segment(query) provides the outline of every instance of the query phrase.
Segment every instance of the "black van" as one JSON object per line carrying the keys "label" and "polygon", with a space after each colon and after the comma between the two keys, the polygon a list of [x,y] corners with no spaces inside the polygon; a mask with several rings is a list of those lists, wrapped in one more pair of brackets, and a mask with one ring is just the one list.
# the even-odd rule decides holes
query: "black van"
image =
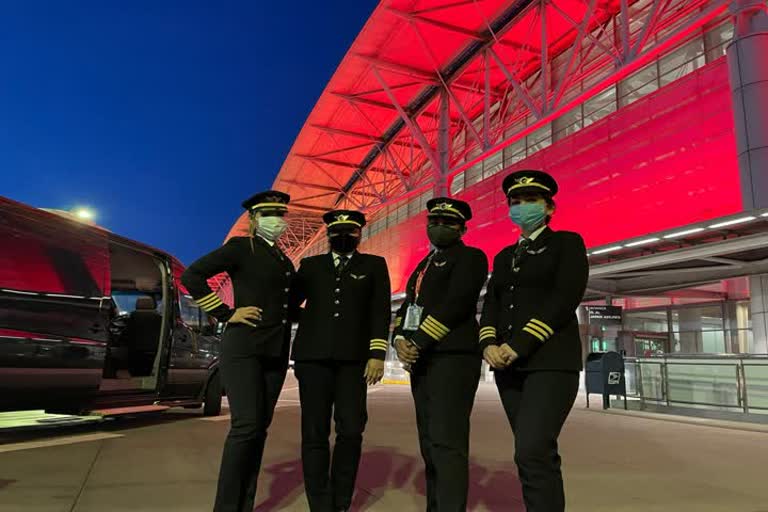
{"label": "black van", "polygon": [[220,325],[196,306],[179,280],[184,267],[169,254],[64,216],[31,207],[0,197],[0,411],[39,409],[72,414],[93,413],[107,415],[162,410],[172,406],[202,407],[206,415],[220,415],[223,389],[218,373],[220,346]]}

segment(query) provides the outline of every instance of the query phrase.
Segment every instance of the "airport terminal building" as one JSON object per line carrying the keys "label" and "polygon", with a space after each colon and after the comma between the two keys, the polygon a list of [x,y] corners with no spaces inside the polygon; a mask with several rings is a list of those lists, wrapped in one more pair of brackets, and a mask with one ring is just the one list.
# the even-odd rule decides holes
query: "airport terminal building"
{"label": "airport terminal building", "polygon": [[[727,406],[742,407],[750,382],[761,382],[749,401],[756,408],[768,406],[768,366],[755,354],[768,354],[768,44],[768,4],[763,0],[528,0],[505,1],[385,0],[375,9],[310,113],[275,181],[275,187],[291,193],[293,209],[283,246],[294,260],[328,251],[320,216],[331,208],[363,209],[369,218],[361,250],[387,257],[394,292],[402,292],[410,273],[429,250],[425,229],[425,203],[436,195],[450,195],[469,202],[475,211],[465,241],[484,250],[491,258],[517,238],[499,183],[511,171],[535,167],[551,173],[560,184],[553,228],[581,232],[589,249],[591,272],[588,294],[580,311],[585,352],[620,349],[629,358],[658,357],[639,379],[669,400],[675,377],[667,375],[675,353],[718,365],[685,369],[728,382]],[[247,221],[241,217],[229,234],[241,233]]]}

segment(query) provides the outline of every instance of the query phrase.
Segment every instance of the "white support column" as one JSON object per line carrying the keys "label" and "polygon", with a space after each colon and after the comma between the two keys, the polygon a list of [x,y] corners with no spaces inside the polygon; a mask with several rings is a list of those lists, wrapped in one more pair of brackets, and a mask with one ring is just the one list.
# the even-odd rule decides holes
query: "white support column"
{"label": "white support column", "polygon": [[734,18],[735,29],[733,42],[727,47],[727,54],[733,98],[738,155],[744,205],[746,209],[768,207],[768,57],[768,7],[765,0],[733,0],[730,8]]}

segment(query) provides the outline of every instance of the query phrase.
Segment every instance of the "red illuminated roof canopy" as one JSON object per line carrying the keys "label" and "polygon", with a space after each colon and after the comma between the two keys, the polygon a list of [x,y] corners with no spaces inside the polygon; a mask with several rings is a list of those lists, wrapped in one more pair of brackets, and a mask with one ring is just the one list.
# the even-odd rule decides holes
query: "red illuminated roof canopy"
{"label": "red illuminated roof canopy", "polygon": [[[557,91],[552,86],[557,77],[546,76],[546,63],[571,48],[584,32],[597,33],[621,11],[620,0],[484,0],[394,0],[384,1],[377,7],[334,74],[303,127],[279,173],[274,185],[293,194],[295,207],[322,211],[339,204],[368,209],[381,201],[374,189],[361,184],[376,182],[388,198],[396,188],[412,188],[417,183],[405,183],[422,168],[436,165],[440,156],[424,149],[437,147],[441,89],[450,91],[450,136],[453,146],[448,164],[449,169],[475,146],[487,146],[495,141],[481,141],[483,133],[475,121],[484,111],[485,92],[488,88],[488,101],[499,110],[515,106],[503,104],[513,91],[526,107],[545,112],[564,93],[565,83]],[[695,1],[680,2],[678,18],[687,11],[696,11],[709,2]],[[630,26],[629,43],[648,37],[649,31]],[[631,16],[648,7],[651,2],[629,1],[627,8]],[[534,82],[547,85],[539,95]],[[491,134],[491,138],[503,137],[503,133]],[[413,153],[419,153],[412,163]]]}
{"label": "red illuminated roof canopy", "polygon": [[[273,185],[291,194],[295,236],[287,252],[295,257],[317,232],[317,215],[332,208],[352,208],[372,213],[385,204],[416,194],[434,185],[435,169],[443,175],[456,173],[511,141],[521,124],[528,131],[546,123],[612,80],[618,80],[726,11],[726,0],[626,0],[384,0],[378,5],[335,72],[301,130]],[[244,225],[242,218],[230,234],[237,233]],[[581,85],[588,77],[590,85],[582,90]]]}

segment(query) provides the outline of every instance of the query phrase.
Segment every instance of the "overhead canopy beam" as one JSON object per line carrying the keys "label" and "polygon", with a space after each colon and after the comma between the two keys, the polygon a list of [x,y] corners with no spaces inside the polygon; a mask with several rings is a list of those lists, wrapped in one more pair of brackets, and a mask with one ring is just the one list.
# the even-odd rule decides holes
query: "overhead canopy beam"
{"label": "overhead canopy beam", "polygon": [[280,182],[318,190],[338,192],[341,190],[336,187],[328,186],[297,180],[286,179],[282,179]]}
{"label": "overhead canopy beam", "polygon": [[477,41],[485,43],[495,42],[500,45],[517,50],[526,51],[534,55],[538,55],[541,49],[515,42],[502,40],[494,41],[493,36],[430,18],[423,16],[418,13],[402,11],[396,8],[390,7],[390,12],[404,19],[422,24],[429,25],[451,32],[465,36]]}
{"label": "overhead canopy beam", "polygon": [[[392,104],[385,102],[343,93],[335,92],[332,94],[352,103],[358,103],[393,111],[397,110]],[[437,120],[439,118],[439,114],[430,112],[423,112],[419,115]],[[456,123],[460,120],[457,118],[452,118],[451,121]],[[390,144],[394,141],[387,143],[388,139],[383,142]],[[403,107],[407,110],[407,107]]]}
{"label": "overhead canopy beam", "polygon": [[[306,160],[318,163],[329,165],[357,170],[359,165],[353,163],[312,155],[298,154],[294,153],[294,156]],[[395,174],[394,172],[388,169],[377,167],[372,167],[370,170],[378,172],[389,173]]]}
{"label": "overhead canopy beam", "polygon": [[412,11],[412,14],[421,14],[433,12],[443,11],[452,8],[465,5],[472,4],[476,3],[479,0],[457,0],[456,2],[430,7],[414,11]]}
{"label": "overhead canopy beam", "polygon": [[325,213],[330,209],[301,203],[291,203],[290,205],[292,209],[306,210],[313,211],[321,212]]}
{"label": "overhead canopy beam", "polygon": [[333,127],[316,124],[310,125],[314,128],[329,134],[347,136],[360,139],[378,143],[383,142],[383,139],[379,136],[346,130]]}
{"label": "overhead canopy beam", "polygon": [[729,239],[684,249],[680,249],[611,263],[596,265],[591,268],[590,275],[597,276],[615,275],[624,272],[640,270],[676,263],[711,257],[715,257],[768,247],[768,232],[736,238]]}
{"label": "overhead canopy beam", "polygon": [[523,87],[519,80],[512,74],[495,51],[489,47],[488,52],[490,56],[497,64],[513,88],[518,97],[523,101],[530,111],[538,120],[542,115],[541,110],[535,105],[531,96]]}
{"label": "overhead canopy beam", "polygon": [[423,152],[431,162],[435,169],[440,167],[439,160],[418,124],[413,120],[399,103],[393,92],[388,87],[379,70],[374,65],[372,69],[376,78],[386,93],[388,97],[399,113],[403,122],[407,125],[411,133],[420,145]]}
{"label": "overhead canopy beam", "polygon": [[[704,245],[639,257],[623,261],[593,266],[590,271],[589,284],[590,296],[611,295],[632,295],[658,293],[707,284],[725,279],[768,272],[768,259],[749,261],[736,260],[727,255],[748,253],[749,251],[764,250],[768,245],[768,232],[720,241],[714,241]],[[697,262],[706,261],[720,264],[713,266],[695,266]],[[681,268],[664,268],[670,265],[681,265]]]}
{"label": "overhead canopy beam", "polygon": [[[356,56],[382,69],[388,70],[422,80],[425,84],[438,85],[443,85],[444,79],[439,72],[433,72],[418,68],[390,61],[369,55],[358,53]],[[482,90],[455,80],[450,84],[453,88],[478,95],[482,95]],[[504,96],[504,91],[492,90],[491,93],[495,98],[500,99]]]}

